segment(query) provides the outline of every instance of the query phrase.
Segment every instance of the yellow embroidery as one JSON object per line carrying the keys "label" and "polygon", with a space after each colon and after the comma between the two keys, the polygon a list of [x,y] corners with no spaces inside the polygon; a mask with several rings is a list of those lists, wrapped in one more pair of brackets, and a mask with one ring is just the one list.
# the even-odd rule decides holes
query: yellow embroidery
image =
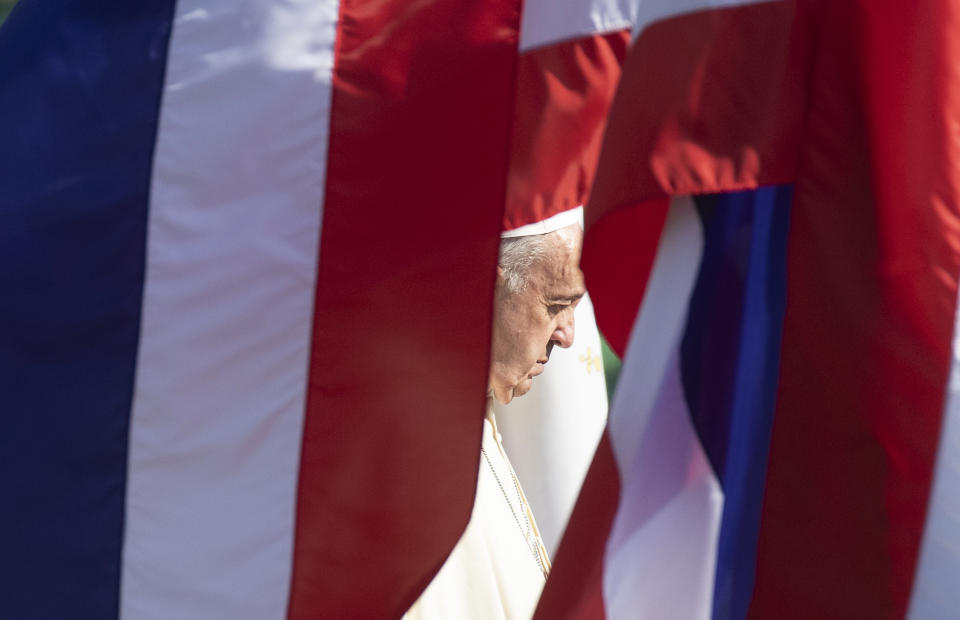
{"label": "yellow embroidery", "polygon": [[603,367],[602,358],[598,355],[592,352],[591,348],[588,346],[584,354],[581,354],[578,358],[579,361],[585,363],[588,375],[590,374],[595,370],[601,373],[603,372]]}

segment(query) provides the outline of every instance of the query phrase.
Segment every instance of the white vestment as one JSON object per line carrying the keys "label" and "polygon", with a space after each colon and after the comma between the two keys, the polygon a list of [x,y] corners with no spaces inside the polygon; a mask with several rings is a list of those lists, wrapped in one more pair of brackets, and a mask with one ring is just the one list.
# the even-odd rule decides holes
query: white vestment
{"label": "white vestment", "polygon": [[549,562],[532,514],[501,444],[492,409],[488,407],[488,413],[483,425],[482,446],[476,496],[470,521],[464,533],[439,572],[421,596],[404,616],[404,620],[527,620],[532,617],[549,569]]}

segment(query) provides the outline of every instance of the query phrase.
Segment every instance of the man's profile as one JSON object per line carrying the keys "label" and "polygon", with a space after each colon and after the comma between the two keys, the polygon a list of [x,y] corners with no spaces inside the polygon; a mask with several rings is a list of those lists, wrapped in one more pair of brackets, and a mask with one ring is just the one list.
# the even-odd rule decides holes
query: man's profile
{"label": "man's profile", "polygon": [[541,374],[554,346],[569,347],[574,339],[573,310],[585,292],[582,274],[578,266],[583,233],[577,223],[549,233],[502,239],[497,275],[490,382],[493,398],[504,404],[530,390],[533,377]]}
{"label": "man's profile", "polygon": [[500,246],[494,304],[487,414],[484,420],[476,498],[468,528],[435,578],[406,615],[407,620],[445,618],[494,620],[531,617],[551,566],[530,508],[502,446],[492,408],[492,399],[505,404],[529,391],[535,377],[542,373],[554,347],[571,347],[574,337],[574,309],[585,292],[579,261],[582,242],[580,209],[571,210],[532,226],[504,233]]}

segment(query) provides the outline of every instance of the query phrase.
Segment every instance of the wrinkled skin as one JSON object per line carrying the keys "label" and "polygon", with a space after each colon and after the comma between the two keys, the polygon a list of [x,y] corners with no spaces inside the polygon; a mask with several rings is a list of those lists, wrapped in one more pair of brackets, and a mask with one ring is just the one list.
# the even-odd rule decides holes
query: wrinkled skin
{"label": "wrinkled skin", "polygon": [[548,251],[545,256],[531,266],[523,291],[515,292],[507,288],[503,272],[498,266],[492,340],[492,358],[489,383],[494,398],[499,402],[505,404],[530,390],[533,378],[542,373],[554,346],[568,348],[574,343],[574,309],[585,292],[583,275],[578,265],[582,243],[582,232],[579,226],[573,225],[548,234]]}

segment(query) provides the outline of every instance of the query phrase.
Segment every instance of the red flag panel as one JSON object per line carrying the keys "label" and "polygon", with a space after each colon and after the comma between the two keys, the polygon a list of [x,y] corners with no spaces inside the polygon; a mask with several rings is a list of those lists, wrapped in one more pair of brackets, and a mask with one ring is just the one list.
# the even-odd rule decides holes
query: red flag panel
{"label": "red flag panel", "polygon": [[397,617],[413,602],[441,564],[467,523],[473,498],[487,379],[494,270],[504,197],[519,22],[518,1],[502,0],[477,4],[447,1],[367,3],[342,1],[335,62],[329,152],[317,285],[310,379],[300,473],[290,618]]}

